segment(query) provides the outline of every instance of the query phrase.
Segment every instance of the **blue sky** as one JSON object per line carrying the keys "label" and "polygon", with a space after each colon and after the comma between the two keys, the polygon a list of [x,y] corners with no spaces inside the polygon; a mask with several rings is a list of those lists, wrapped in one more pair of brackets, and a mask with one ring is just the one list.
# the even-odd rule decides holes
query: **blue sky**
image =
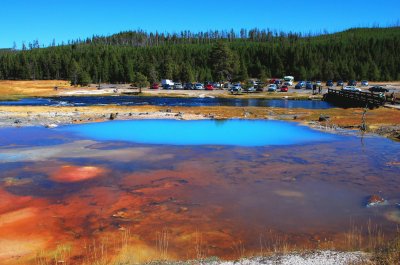
{"label": "blue sky", "polygon": [[233,29],[238,30],[242,28],[250,29],[255,27],[298,32],[321,32],[325,30],[333,32],[353,27],[372,26],[376,24],[383,26],[399,23],[400,15],[400,0],[319,0],[287,0],[283,1],[261,0],[230,1],[226,0],[202,0],[198,1],[182,0],[89,0],[1,0],[0,7],[0,48],[12,47],[14,40],[19,48],[24,40],[27,43],[36,39],[42,44],[48,45],[54,38],[57,43],[73,39],[89,37],[94,34],[103,35],[108,35],[126,30],[142,29],[147,31],[176,32],[187,29],[192,31]]}

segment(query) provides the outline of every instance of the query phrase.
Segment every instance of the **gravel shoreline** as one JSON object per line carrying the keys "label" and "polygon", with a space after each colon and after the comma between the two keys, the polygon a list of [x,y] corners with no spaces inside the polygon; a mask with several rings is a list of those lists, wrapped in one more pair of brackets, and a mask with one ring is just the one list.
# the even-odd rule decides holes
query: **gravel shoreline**
{"label": "gravel shoreline", "polygon": [[195,261],[162,262],[152,262],[149,264],[185,265],[190,264],[215,265],[342,265],[373,264],[371,261],[371,255],[367,253],[358,251],[356,252],[346,252],[326,250],[324,251],[316,251],[301,253],[296,252],[284,254],[276,254],[269,256],[246,258],[234,261],[207,260]]}

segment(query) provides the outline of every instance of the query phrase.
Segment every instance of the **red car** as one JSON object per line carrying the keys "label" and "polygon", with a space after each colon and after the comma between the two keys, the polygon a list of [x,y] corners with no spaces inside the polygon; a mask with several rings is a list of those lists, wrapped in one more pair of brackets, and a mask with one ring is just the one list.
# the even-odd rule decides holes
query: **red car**
{"label": "red car", "polygon": [[157,83],[153,83],[151,87],[151,89],[159,89],[159,84]]}
{"label": "red car", "polygon": [[214,90],[214,88],[212,84],[207,84],[205,88],[207,90]]}
{"label": "red car", "polygon": [[280,91],[283,92],[288,92],[288,86],[287,85],[283,85],[282,87],[281,85]]}

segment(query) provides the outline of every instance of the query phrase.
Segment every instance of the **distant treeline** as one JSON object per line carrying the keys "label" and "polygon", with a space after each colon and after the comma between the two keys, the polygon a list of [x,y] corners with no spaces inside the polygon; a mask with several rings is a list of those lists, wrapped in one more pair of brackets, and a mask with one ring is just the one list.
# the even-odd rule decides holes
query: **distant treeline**
{"label": "distant treeline", "polygon": [[400,27],[389,28],[359,28],[333,34],[307,35],[292,33],[273,32],[266,30],[242,30],[238,33],[231,31],[214,31],[194,33],[187,31],[176,34],[168,34],[148,33],[141,31],[124,32],[107,37],[97,36],[84,40],[72,41],[62,45],[53,45],[41,49],[38,41],[31,43],[27,47],[23,45],[22,50],[8,49],[0,50],[0,79],[64,79],[80,84],[91,82],[129,83],[139,79],[155,82],[163,78],[183,81],[218,81],[222,79],[245,80],[251,77],[263,79],[270,77],[281,77],[285,75],[293,75],[297,80],[364,79],[379,81],[400,80]]}

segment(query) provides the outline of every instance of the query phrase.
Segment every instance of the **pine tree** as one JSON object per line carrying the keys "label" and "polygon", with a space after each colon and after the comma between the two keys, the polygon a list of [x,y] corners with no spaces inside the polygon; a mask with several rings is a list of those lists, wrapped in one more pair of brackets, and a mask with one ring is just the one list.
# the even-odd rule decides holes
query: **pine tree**
{"label": "pine tree", "polygon": [[134,78],[134,86],[139,87],[139,93],[143,92],[142,91],[142,88],[150,86],[148,80],[146,76],[139,72],[136,72]]}
{"label": "pine tree", "polygon": [[83,70],[80,70],[78,74],[77,83],[78,85],[83,86],[88,86],[92,81],[90,77],[90,76],[87,71]]}
{"label": "pine tree", "polygon": [[227,44],[221,41],[215,44],[212,48],[212,50],[210,54],[209,61],[211,65],[213,75],[215,80],[225,80],[230,78],[233,74],[234,67],[234,63],[235,63],[233,54],[231,50]]}

